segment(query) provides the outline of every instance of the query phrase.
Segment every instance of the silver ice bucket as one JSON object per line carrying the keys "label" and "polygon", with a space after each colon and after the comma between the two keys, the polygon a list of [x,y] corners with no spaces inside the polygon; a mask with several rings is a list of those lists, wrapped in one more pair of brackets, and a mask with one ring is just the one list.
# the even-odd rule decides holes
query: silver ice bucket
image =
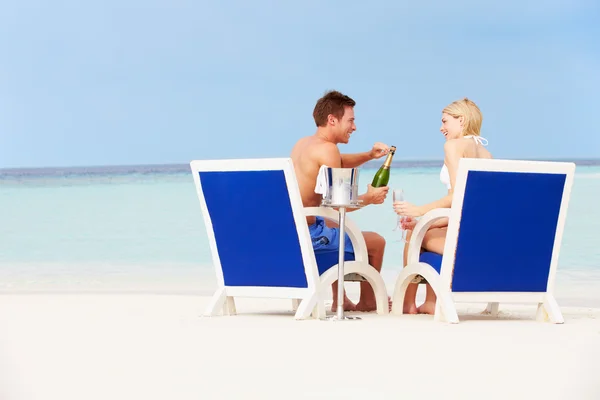
{"label": "silver ice bucket", "polygon": [[333,168],[327,167],[325,171],[326,173],[326,195],[323,201],[323,205],[348,206],[358,206],[358,182],[359,168]]}

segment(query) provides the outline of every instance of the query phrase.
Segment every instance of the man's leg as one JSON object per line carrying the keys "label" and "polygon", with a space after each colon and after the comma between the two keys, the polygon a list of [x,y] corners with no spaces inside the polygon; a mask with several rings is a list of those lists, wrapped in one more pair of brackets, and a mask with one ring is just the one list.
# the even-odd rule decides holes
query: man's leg
{"label": "man's leg", "polygon": [[[318,237],[319,236],[331,237],[331,232],[326,230],[332,228],[339,226],[335,222],[328,219],[323,219],[323,222],[326,228],[326,229],[321,228],[318,226],[309,226],[309,230],[313,227],[315,232],[311,231],[311,237],[314,236]],[[334,312],[337,310],[337,298],[338,286],[337,280],[332,283],[333,301],[331,310]],[[344,302],[343,307],[345,311],[355,311],[355,306],[353,302],[346,296],[346,293],[344,293]]]}
{"label": "man's leg", "polygon": [[[332,284],[333,300],[331,311],[334,312],[337,310],[337,304],[338,282],[337,280]],[[344,289],[344,302],[343,307],[344,311],[354,311],[356,310],[356,306],[347,296]]]}
{"label": "man's leg", "polygon": [[[385,239],[380,235],[374,232],[363,232],[367,249],[369,264],[375,268],[379,272],[381,271],[385,247]],[[362,281],[359,286],[361,286],[359,302],[355,306],[344,293],[344,309],[352,311],[374,311],[377,309],[374,291],[370,284],[366,281]],[[332,312],[337,308],[337,280],[332,285],[333,299]],[[336,222],[326,219],[325,222],[326,226],[333,228],[340,228]],[[391,302],[388,306],[391,308]]]}
{"label": "man's leg", "polygon": [[[381,271],[386,242],[382,236],[374,232],[363,232],[363,236],[365,240],[368,254],[369,264],[375,268],[379,272]],[[376,301],[374,292],[372,286],[366,281],[362,281],[360,284],[361,288],[360,299],[356,306],[356,311],[372,311],[376,310]]]}
{"label": "man's leg", "polygon": [[[333,301],[331,311],[334,312],[338,309],[337,308],[338,280],[333,282],[332,287]],[[344,311],[355,311],[356,306],[347,296],[344,289],[344,302],[343,307]],[[335,222],[325,218],[325,225],[330,228],[339,228],[339,224]]]}

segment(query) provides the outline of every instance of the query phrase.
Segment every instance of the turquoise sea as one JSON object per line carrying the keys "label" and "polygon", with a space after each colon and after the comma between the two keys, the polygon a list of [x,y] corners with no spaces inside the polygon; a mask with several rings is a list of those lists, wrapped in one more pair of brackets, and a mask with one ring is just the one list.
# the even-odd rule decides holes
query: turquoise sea
{"label": "turquoise sea", "polygon": [[[189,165],[27,169],[0,170],[0,292],[64,291],[190,293],[209,294],[213,291],[215,283],[207,237]],[[600,226],[600,212],[597,195],[600,191],[600,161],[578,163],[559,263],[559,278],[600,292],[600,244],[598,233]],[[439,162],[405,163],[393,166],[389,187],[404,189],[407,200],[418,204],[435,200],[445,194],[445,189],[439,180]],[[365,208],[348,214],[363,230],[371,230],[381,233],[387,240],[383,277],[391,282],[400,269],[403,243],[396,241],[401,233],[392,231],[396,217],[392,210],[390,195],[384,204]],[[377,169],[368,166],[360,169],[359,182],[362,191]]]}

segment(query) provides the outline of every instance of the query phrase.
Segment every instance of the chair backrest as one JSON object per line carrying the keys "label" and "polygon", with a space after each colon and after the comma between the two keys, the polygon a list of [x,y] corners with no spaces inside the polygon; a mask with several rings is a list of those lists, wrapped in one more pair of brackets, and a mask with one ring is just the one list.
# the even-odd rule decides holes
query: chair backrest
{"label": "chair backrest", "polygon": [[288,288],[315,288],[318,274],[300,194],[291,159],[287,158],[267,159],[197,160],[190,163],[205,222],[218,281],[221,286],[254,287],[258,290],[265,287]]}
{"label": "chair backrest", "polygon": [[441,272],[442,277],[450,284],[452,292],[544,292],[553,290],[554,278],[575,168],[574,163],[475,159],[461,159],[458,170]]}

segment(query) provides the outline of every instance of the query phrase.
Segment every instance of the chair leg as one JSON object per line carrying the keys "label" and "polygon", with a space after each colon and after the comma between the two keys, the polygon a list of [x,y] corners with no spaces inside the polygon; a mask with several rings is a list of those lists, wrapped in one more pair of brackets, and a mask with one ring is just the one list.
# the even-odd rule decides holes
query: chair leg
{"label": "chair leg", "polygon": [[408,286],[416,274],[404,274],[405,270],[403,270],[397,279],[392,297],[392,314],[397,315],[402,315],[404,306],[404,299]]}
{"label": "chair leg", "polygon": [[298,299],[292,299],[292,309],[294,312],[298,309],[300,302],[300,300]]}
{"label": "chair leg", "polygon": [[453,301],[450,293],[444,290],[439,274],[428,264],[419,262],[420,263],[411,264],[405,267],[397,278],[393,296],[392,313],[396,315],[403,315],[403,306],[405,293],[408,286],[417,275],[420,275],[427,280],[437,297],[436,306],[434,316],[434,321],[444,321],[450,323],[458,323],[459,321]]}
{"label": "chair leg", "polygon": [[226,301],[224,307],[224,314],[231,316],[236,314],[236,310],[234,297],[230,296],[226,296]]}
{"label": "chair leg", "polygon": [[434,317],[434,321],[440,322],[444,322],[445,321],[445,317],[443,314],[442,301],[439,301],[439,299],[437,299],[435,309]]}
{"label": "chair leg", "polygon": [[[356,274],[362,276],[372,286],[376,300],[377,314],[381,314],[384,315],[389,313],[389,306],[386,286],[379,272],[369,265],[362,262],[352,261],[344,262],[344,271],[345,275],[352,274]],[[321,275],[321,290],[326,290],[326,288],[331,286],[338,279],[338,271],[337,266],[333,266]]]}
{"label": "chair leg", "polygon": [[436,291],[436,294],[439,293],[437,297],[436,310],[437,312],[437,304],[441,305],[440,306],[441,316],[445,322],[454,324],[459,323],[459,319],[450,293],[441,293],[441,291]]}
{"label": "chair leg", "polygon": [[536,313],[536,320],[539,322],[547,322],[548,320],[548,315],[544,307],[543,303],[538,303],[538,305]]}
{"label": "chair leg", "polygon": [[[324,304],[322,307],[318,304],[321,300],[318,293],[316,292],[312,294],[301,300],[297,310],[295,314],[294,318],[298,320],[303,319],[307,319],[310,315],[315,313],[315,307],[316,309],[317,318],[321,318],[321,311],[325,312],[324,311]],[[324,314],[322,317],[324,318]]]}
{"label": "chair leg", "polygon": [[498,316],[499,304],[499,302],[489,302],[484,312],[484,313],[489,314],[491,314],[491,316],[496,317]]}
{"label": "chair leg", "polygon": [[549,294],[546,294],[544,302],[538,304],[536,319],[540,322],[544,322],[548,321],[552,323],[559,324],[564,324],[564,319],[561,312],[559,307],[553,295]]}
{"label": "chair leg", "polygon": [[227,296],[226,295],[225,288],[219,288],[212,297],[203,315],[206,316],[217,316],[221,310],[225,315],[226,307],[226,300]]}
{"label": "chair leg", "polygon": [[397,277],[392,298],[392,313],[396,315],[402,315],[403,313],[404,297],[409,284],[411,283],[416,276],[420,275],[425,278],[437,294],[437,287],[436,285],[439,280],[439,276],[436,271],[427,264],[418,262],[420,263],[411,264],[404,267],[398,277]]}
{"label": "chair leg", "polygon": [[373,267],[369,266],[370,267],[361,271],[357,271],[356,273],[364,277],[373,289],[375,296],[376,300],[377,314],[384,315],[389,314],[389,305],[387,291],[384,281],[379,272],[376,271]]}
{"label": "chair leg", "polygon": [[312,316],[312,317],[316,319],[322,319],[326,318],[326,310],[325,305],[324,298],[319,298],[316,305],[313,309]]}

